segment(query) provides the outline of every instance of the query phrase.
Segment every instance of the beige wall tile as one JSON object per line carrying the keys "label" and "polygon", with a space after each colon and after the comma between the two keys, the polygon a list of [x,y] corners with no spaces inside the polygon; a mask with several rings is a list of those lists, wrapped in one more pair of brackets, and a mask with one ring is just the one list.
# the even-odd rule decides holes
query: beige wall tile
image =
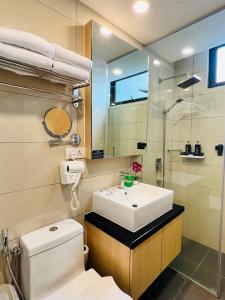
{"label": "beige wall tile", "polygon": [[136,140],[136,135],[137,137],[136,130],[136,123],[132,123],[130,124],[120,124],[120,139],[125,140]]}
{"label": "beige wall tile", "polygon": [[134,155],[136,153],[138,156],[137,145],[137,141],[135,140],[120,140],[120,155],[123,156],[130,155]]}
{"label": "beige wall tile", "polygon": [[210,212],[190,207],[189,206],[188,211],[188,229],[186,233],[188,238],[192,239],[207,246],[211,247],[218,250],[219,244],[220,221],[220,216],[218,212]]}
{"label": "beige wall tile", "polygon": [[100,175],[112,173],[116,172],[114,171],[122,170],[126,169],[131,165],[132,157],[124,157],[122,158],[111,159],[97,160],[86,160],[86,167],[84,175],[83,173],[83,178],[85,178]]}
{"label": "beige wall tile", "polygon": [[124,106],[120,108],[120,123],[136,123],[136,107],[134,104],[133,106],[129,106],[125,107]]}
{"label": "beige wall tile", "polygon": [[108,174],[102,175],[86,178],[83,179],[79,185],[78,192],[78,197],[80,202],[81,208],[81,212],[79,213],[83,214],[88,212],[92,210],[92,206],[93,192],[99,189],[107,188],[113,186],[118,185],[119,183],[119,172],[116,172]]}
{"label": "beige wall tile", "polygon": [[69,216],[68,201],[70,198],[70,186],[62,187],[59,183],[54,185],[38,188],[30,189],[8,194],[0,195],[1,218],[0,219],[0,228],[6,227],[9,228],[10,239],[14,239],[28,232],[66,218]]}
{"label": "beige wall tile", "polygon": [[177,142],[181,142],[181,141],[185,143],[191,139],[191,120],[186,120],[180,119],[182,120],[177,120],[173,121],[172,125],[173,127],[173,141]]}
{"label": "beige wall tile", "polygon": [[71,107],[73,106],[69,103],[65,103],[57,101],[42,99],[44,98],[36,98],[22,95],[18,95],[7,92],[0,92],[1,105],[0,114],[0,142],[46,142],[51,138],[46,132],[43,126],[42,122],[44,118],[46,111],[53,107],[62,107],[70,114],[71,118],[74,122],[71,132],[74,131],[76,132],[76,110]]}
{"label": "beige wall tile", "polygon": [[120,139],[120,125],[112,125],[112,139]]}
{"label": "beige wall tile", "polygon": [[145,104],[141,104],[136,106],[136,122],[139,123],[147,122],[147,110],[148,108],[147,103]]}
{"label": "beige wall tile", "polygon": [[192,124],[191,139],[196,141],[205,142],[209,142],[213,145],[215,141],[223,140],[224,138],[224,117],[218,117],[214,118],[210,118],[194,119],[192,120]]}
{"label": "beige wall tile", "polygon": [[0,194],[25,189],[52,184],[60,182],[59,173],[59,162],[64,159],[65,146],[51,147],[46,143],[2,143],[0,146],[0,162],[1,166],[0,171],[0,177],[5,179],[0,181]]}
{"label": "beige wall tile", "polygon": [[136,127],[137,139],[138,140],[144,142],[146,141],[147,137],[147,123],[137,123]]}

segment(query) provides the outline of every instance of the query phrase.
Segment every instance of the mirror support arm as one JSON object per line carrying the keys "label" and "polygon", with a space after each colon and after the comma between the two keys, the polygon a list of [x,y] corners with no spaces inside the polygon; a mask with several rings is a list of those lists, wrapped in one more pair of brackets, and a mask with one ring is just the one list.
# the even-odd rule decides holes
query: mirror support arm
{"label": "mirror support arm", "polygon": [[74,133],[72,134],[71,135],[69,141],[64,141],[63,142],[62,137],[59,137],[55,139],[49,140],[49,145],[52,146],[56,146],[62,144],[69,144],[75,147],[78,147],[80,145],[81,139],[79,135]]}

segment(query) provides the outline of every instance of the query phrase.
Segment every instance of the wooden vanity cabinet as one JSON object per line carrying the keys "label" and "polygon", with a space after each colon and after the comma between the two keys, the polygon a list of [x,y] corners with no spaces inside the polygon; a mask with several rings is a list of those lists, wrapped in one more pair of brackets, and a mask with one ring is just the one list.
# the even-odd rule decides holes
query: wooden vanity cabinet
{"label": "wooden vanity cabinet", "polygon": [[182,215],[181,214],[133,249],[131,249],[90,223],[86,221],[87,243],[90,249],[89,258],[89,266],[93,268],[102,276],[112,276],[119,287],[125,292],[131,295],[134,300],[138,299],[151,284],[169,264],[179,253],[181,250]]}
{"label": "wooden vanity cabinet", "polygon": [[162,249],[161,245],[162,239],[162,230],[160,230],[135,248],[130,251],[130,288],[129,293],[133,299],[136,299],[143,294],[143,293],[156,278],[160,275],[161,271],[161,263]]}
{"label": "wooden vanity cabinet", "polygon": [[165,226],[162,230],[162,264],[161,271],[163,271],[173,260],[181,251],[181,247],[182,227],[182,215],[180,215]]}

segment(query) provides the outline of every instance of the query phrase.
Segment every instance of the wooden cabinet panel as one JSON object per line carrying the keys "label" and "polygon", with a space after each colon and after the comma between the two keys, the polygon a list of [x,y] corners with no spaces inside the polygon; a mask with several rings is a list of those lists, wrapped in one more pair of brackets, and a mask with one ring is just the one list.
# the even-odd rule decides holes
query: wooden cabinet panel
{"label": "wooden cabinet panel", "polygon": [[129,293],[129,284],[130,262],[130,249],[110,236],[105,233],[94,226],[87,222],[86,221],[87,243],[90,249],[89,258],[89,262],[90,266],[96,270],[101,276],[113,276],[114,280],[118,285],[124,292]]}
{"label": "wooden cabinet panel", "polygon": [[131,252],[131,263],[130,286],[130,293],[133,298],[136,299],[141,296],[141,295],[149,286],[161,273],[161,251],[162,233],[162,229],[133,250]]}
{"label": "wooden cabinet panel", "polygon": [[147,239],[135,248],[131,249],[127,247],[112,237],[88,222],[86,222],[87,243],[90,249],[89,258],[89,265],[97,271],[102,276],[112,276],[119,287],[125,292],[131,295],[134,300],[138,299],[151,284],[170,263],[181,251],[182,218],[182,214],[173,220],[160,230]]}
{"label": "wooden cabinet panel", "polygon": [[162,230],[162,272],[171,262],[181,251],[181,245],[182,225],[182,214],[165,226]]}

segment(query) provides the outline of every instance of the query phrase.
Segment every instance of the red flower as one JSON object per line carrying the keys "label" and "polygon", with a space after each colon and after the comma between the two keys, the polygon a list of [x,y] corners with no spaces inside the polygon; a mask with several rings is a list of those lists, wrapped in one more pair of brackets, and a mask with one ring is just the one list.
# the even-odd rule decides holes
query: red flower
{"label": "red flower", "polygon": [[136,162],[135,161],[132,165],[132,170],[136,173],[137,173],[141,172],[142,168],[142,165],[140,163]]}

